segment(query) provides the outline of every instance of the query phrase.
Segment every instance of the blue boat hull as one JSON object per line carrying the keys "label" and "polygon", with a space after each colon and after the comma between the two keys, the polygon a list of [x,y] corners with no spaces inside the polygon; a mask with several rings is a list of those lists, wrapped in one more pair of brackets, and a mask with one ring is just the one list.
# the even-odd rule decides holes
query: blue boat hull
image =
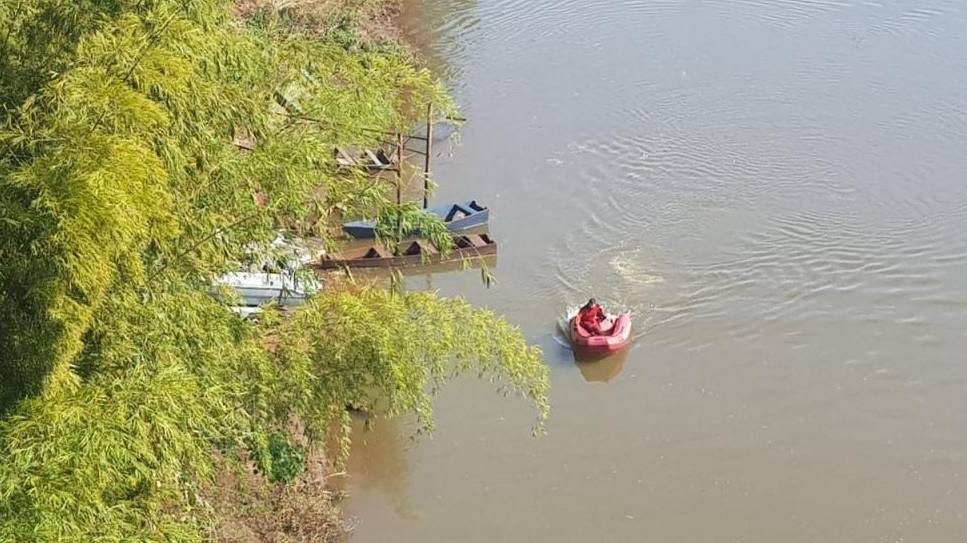
{"label": "blue boat hull", "polygon": [[[468,201],[430,208],[426,211],[444,220],[450,232],[459,233],[475,228],[487,225],[489,221],[489,208],[481,206],[474,201]],[[359,239],[375,238],[375,221],[369,220],[362,220],[345,223],[342,230],[351,237]],[[455,212],[464,215],[457,218]],[[419,233],[410,233],[417,236]]]}

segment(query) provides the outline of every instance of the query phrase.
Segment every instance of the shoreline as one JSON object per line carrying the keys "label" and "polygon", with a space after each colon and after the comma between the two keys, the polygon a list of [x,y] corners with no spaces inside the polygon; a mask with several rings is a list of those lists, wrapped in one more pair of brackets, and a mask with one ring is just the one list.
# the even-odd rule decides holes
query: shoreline
{"label": "shoreline", "polygon": [[327,477],[344,466],[351,451],[354,409],[378,417],[414,413],[421,433],[433,431],[432,390],[460,372],[474,372],[502,382],[500,392],[523,396],[534,408],[539,429],[547,418],[549,378],[539,350],[502,317],[457,297],[356,284],[318,294],[285,315],[267,306],[256,324],[242,319],[212,288],[222,277],[255,267],[286,267],[291,256],[273,240],[311,237],[335,246],[343,217],[377,216],[384,221],[410,221],[443,242],[451,240],[443,223],[391,198],[390,189],[364,168],[344,168],[338,149],[379,145],[387,134],[406,132],[430,110],[438,120],[455,113],[454,100],[404,40],[403,5],[396,0],[221,0],[187,11],[167,2],[110,6],[54,3],[46,10],[0,11],[0,23],[8,28],[0,57],[0,116],[10,148],[0,159],[0,198],[8,220],[0,220],[0,252],[17,256],[0,265],[0,277],[14,296],[1,296],[0,346],[11,359],[0,370],[0,541],[113,540],[260,542],[338,540],[350,529]]}
{"label": "shoreline", "polygon": [[[294,536],[300,541],[350,541],[359,519],[346,513],[343,502],[351,498],[348,492],[348,474],[345,467],[336,465],[323,448],[311,446],[300,421],[293,419],[286,431],[292,440],[309,450],[304,473],[289,483],[273,483],[254,471],[257,462],[244,457],[240,464],[248,469],[239,470],[239,463],[220,457],[217,464],[219,469],[210,499],[219,512],[220,524],[211,534],[214,541],[229,543],[255,543],[267,541],[288,541]],[[420,21],[420,8],[414,0],[373,0],[367,3],[358,23],[359,38],[378,47],[399,47],[414,68],[427,70],[435,82],[441,82],[440,75],[433,69],[426,55],[428,45],[413,28],[413,21]],[[335,14],[344,0],[336,0],[330,4]],[[366,412],[347,407],[355,419]],[[308,26],[312,23],[307,20],[307,32],[319,31]],[[259,4],[259,0],[237,4]],[[329,39],[320,31],[321,41]],[[307,527],[303,529],[291,530],[294,526]]]}
{"label": "shoreline", "polygon": [[[219,469],[210,502],[221,510],[218,516],[223,520],[211,535],[215,541],[227,543],[253,543],[277,540],[278,536],[284,540],[295,535],[284,529],[285,524],[314,527],[297,534],[301,541],[350,541],[359,519],[346,513],[342,502],[348,499],[348,474],[343,467],[337,466],[321,447],[307,456],[305,473],[289,483],[272,483],[252,471],[256,464],[252,459],[243,459],[241,464],[250,468],[247,474],[223,457],[218,460]],[[378,46],[401,47],[414,68],[428,70],[435,81],[439,81],[439,75],[432,69],[425,55],[428,45],[413,32],[407,22],[419,20],[419,11],[412,0],[375,0],[369,4],[359,23],[360,37]],[[302,424],[294,419],[287,430],[290,438],[311,450]],[[258,5],[258,0],[238,2],[237,6]],[[341,0],[332,3],[334,10],[338,10]],[[283,510],[289,518],[278,519]],[[273,534],[272,526],[283,528]],[[239,492],[239,488],[246,488],[249,492]],[[243,10],[238,16],[246,16]]]}

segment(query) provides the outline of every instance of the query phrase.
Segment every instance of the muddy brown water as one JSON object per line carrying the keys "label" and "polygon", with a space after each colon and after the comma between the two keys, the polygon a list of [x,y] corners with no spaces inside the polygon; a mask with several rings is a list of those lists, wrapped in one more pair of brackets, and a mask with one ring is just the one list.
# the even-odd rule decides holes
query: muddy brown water
{"label": "muddy brown water", "polygon": [[[834,0],[411,0],[404,25],[452,90],[469,121],[452,156],[436,158],[437,201],[476,199],[492,206],[492,232],[501,245],[496,287],[484,289],[477,271],[410,276],[410,286],[460,295],[505,315],[544,350],[552,379],[552,413],[545,438],[531,438],[532,413],[524,402],[496,397],[490,385],[468,377],[452,384],[436,399],[437,429],[432,439],[410,440],[411,421],[384,421],[357,437],[350,468],[348,512],[358,519],[353,542],[631,541],[674,542],[967,542],[967,166],[967,4],[959,0],[856,1]],[[562,310],[591,296],[635,311],[635,345],[624,355],[589,366],[575,362],[556,328]]]}

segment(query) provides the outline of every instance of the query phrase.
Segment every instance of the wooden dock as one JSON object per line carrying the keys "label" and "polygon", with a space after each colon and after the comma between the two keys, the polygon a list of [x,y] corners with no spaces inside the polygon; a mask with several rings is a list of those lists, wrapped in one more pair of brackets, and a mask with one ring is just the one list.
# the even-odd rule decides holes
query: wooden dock
{"label": "wooden dock", "polygon": [[497,243],[486,234],[468,234],[454,237],[455,247],[446,257],[435,247],[425,240],[419,239],[408,240],[400,245],[400,250],[395,255],[380,244],[371,243],[348,247],[341,252],[323,256],[314,267],[324,270],[347,268],[351,269],[364,268],[401,268],[427,266],[475,259],[495,255],[497,251]]}

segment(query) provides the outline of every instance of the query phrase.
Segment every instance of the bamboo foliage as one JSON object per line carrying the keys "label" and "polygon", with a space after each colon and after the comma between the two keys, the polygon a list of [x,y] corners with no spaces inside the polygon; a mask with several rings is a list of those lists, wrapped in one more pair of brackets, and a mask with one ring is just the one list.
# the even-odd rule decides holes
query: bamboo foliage
{"label": "bamboo foliage", "polygon": [[[347,403],[390,415],[414,410],[428,429],[432,427],[428,389],[441,384],[457,370],[471,370],[506,379],[503,390],[524,394],[546,417],[546,370],[518,333],[494,315],[428,294],[397,295],[373,290],[322,294],[288,320],[269,311],[258,328],[240,320],[206,293],[211,278],[234,267],[254,243],[274,239],[278,228],[293,226],[325,238],[331,217],[401,213],[408,223],[443,239],[442,226],[390,205],[383,190],[370,179],[336,170],[331,151],[336,144],[373,145],[381,131],[406,128],[421,105],[431,100],[441,116],[453,111],[440,86],[395,49],[310,39],[270,14],[247,22],[230,18],[230,2],[215,0],[40,0],[0,5],[0,224],[0,541],[201,541],[216,520],[198,490],[210,482],[214,451],[251,450],[265,473],[271,473],[270,440],[294,414],[303,417],[318,443],[330,427],[342,428],[346,447]],[[246,152],[234,144],[240,136],[254,143]]]}
{"label": "bamboo foliage", "polygon": [[439,218],[424,211],[418,205],[411,203],[386,206],[377,217],[375,228],[375,236],[377,241],[395,253],[397,253],[403,240],[417,233],[422,237],[429,241],[443,253],[448,254],[454,247],[453,237],[446,226]]}
{"label": "bamboo foliage", "polygon": [[[211,473],[211,445],[236,446],[255,431],[253,424],[260,412],[260,386],[270,374],[268,360],[251,329],[199,292],[183,291],[159,295],[148,305],[135,297],[113,298],[110,305],[118,320],[96,331],[80,361],[88,381],[74,390],[64,389],[22,402],[15,413],[0,421],[0,450],[4,459],[0,466],[0,540],[26,541],[133,540],[200,540],[206,522],[204,509],[193,496]],[[96,373],[88,374],[87,358],[96,358]]]}
{"label": "bamboo foliage", "polygon": [[[329,216],[328,203],[316,197],[329,184],[345,210],[354,211],[353,187],[336,180],[328,150],[338,141],[363,141],[374,136],[361,127],[389,128],[402,126],[406,113],[403,105],[411,96],[438,97],[440,92],[427,75],[408,66],[403,59],[374,53],[352,54],[335,45],[312,42],[271,23],[241,33],[223,14],[205,10],[206,3],[185,5],[160,1],[88,18],[54,1],[29,14],[39,19],[65,10],[83,19],[92,31],[77,36],[69,68],[53,77],[8,115],[0,139],[4,175],[1,256],[23,260],[0,273],[15,298],[5,297],[5,314],[17,316],[4,325],[0,339],[20,354],[15,362],[1,366],[0,406],[41,390],[52,376],[61,375],[81,347],[81,340],[105,294],[121,284],[137,288],[143,277],[204,281],[228,268],[247,244],[269,237],[280,222],[298,222],[315,210],[318,220]],[[326,123],[308,122],[273,109],[273,96],[299,88],[304,115],[324,118]],[[241,154],[231,141],[242,131],[251,134],[258,143],[254,153]],[[19,37],[29,46],[33,37],[12,35],[7,47],[16,52]],[[35,33],[42,22],[30,19],[20,25]],[[23,44],[21,57],[38,51]],[[372,204],[372,193],[359,201]],[[252,195],[266,194],[263,204]]]}
{"label": "bamboo foliage", "polygon": [[430,293],[411,293],[399,295],[389,291],[367,288],[356,292],[347,292],[315,298],[292,319],[278,328],[279,342],[274,354],[275,364],[285,375],[304,376],[310,381],[299,386],[287,386],[271,395],[283,399],[286,406],[298,406],[295,411],[311,424],[309,428],[320,434],[344,422],[344,405],[352,405],[378,415],[392,416],[407,412],[416,412],[424,431],[432,430],[431,401],[426,391],[438,387],[458,373],[470,371],[499,382],[499,392],[516,392],[532,401],[538,409],[538,431],[547,415],[546,395],[548,384],[546,370],[540,362],[540,351],[528,346],[518,332],[494,314],[472,307],[460,299],[441,299]]}
{"label": "bamboo foliage", "polygon": [[143,540],[200,540],[213,521],[196,495],[212,474],[212,447],[266,449],[272,429],[282,428],[290,414],[298,415],[319,444],[333,427],[342,435],[342,449],[329,452],[337,457],[348,453],[349,420],[344,406],[353,405],[380,417],[416,412],[424,430],[432,430],[431,397],[428,393],[460,372],[471,371],[498,383],[498,391],[518,393],[538,406],[538,430],[547,414],[547,376],[536,349],[527,346],[518,332],[492,314],[455,299],[442,300],[429,293],[396,294],[370,289],[316,297],[290,320],[269,313],[257,329],[232,316],[210,297],[191,289],[156,293],[148,303],[136,296],[112,297],[107,308],[114,317],[92,329],[78,363],[84,384],[21,402],[16,412],[0,423],[0,540],[33,541],[128,538]]}

